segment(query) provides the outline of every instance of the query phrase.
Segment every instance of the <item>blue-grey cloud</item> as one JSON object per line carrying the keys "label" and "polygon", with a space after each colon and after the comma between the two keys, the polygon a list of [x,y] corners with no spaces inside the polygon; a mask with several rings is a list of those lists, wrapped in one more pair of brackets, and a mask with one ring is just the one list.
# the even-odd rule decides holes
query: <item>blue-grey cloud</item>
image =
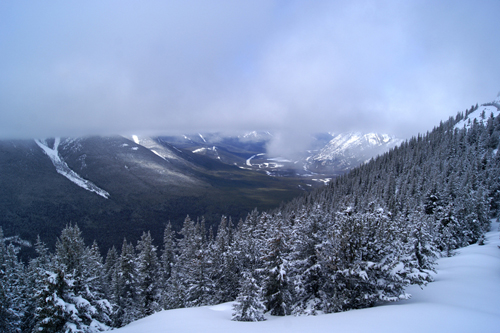
{"label": "blue-grey cloud", "polygon": [[496,61],[500,50],[499,23],[500,2],[496,1],[264,1],[124,1],[88,1],[77,4],[64,1],[40,2],[1,2],[0,8],[0,136],[4,138],[123,133],[159,133],[205,131],[270,130],[281,133],[283,145],[276,143],[275,149],[302,141],[310,133],[322,131],[364,130],[389,132],[401,136],[409,136],[429,129],[440,121],[473,104],[492,100],[500,88],[500,62]]}

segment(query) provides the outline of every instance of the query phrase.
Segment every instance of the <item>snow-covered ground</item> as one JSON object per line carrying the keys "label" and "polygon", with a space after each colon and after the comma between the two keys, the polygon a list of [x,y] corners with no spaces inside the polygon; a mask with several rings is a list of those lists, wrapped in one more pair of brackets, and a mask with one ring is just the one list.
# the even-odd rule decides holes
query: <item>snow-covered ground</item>
{"label": "snow-covered ground", "polygon": [[484,246],[474,245],[459,250],[455,257],[438,259],[438,273],[435,277],[435,281],[422,289],[416,286],[406,290],[414,296],[409,300],[392,303],[372,308],[311,317],[270,317],[264,322],[231,322],[232,303],[195,308],[163,311],[132,323],[125,327],[118,329],[118,333],[133,333],[146,332],[150,333],[171,332],[237,333],[296,332],[403,332],[407,333],[418,332],[500,332],[500,242],[497,222],[494,222]]}

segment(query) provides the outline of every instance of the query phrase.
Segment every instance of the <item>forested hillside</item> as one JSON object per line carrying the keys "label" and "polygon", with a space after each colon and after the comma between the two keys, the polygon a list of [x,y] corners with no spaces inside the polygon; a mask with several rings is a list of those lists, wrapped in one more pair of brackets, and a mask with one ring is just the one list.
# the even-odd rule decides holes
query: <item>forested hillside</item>
{"label": "forested hillside", "polygon": [[489,219],[498,214],[500,190],[500,156],[498,152],[500,132],[500,117],[495,117],[497,105],[474,107],[441,124],[429,133],[412,138],[400,146],[336,179],[329,185],[272,212],[253,212],[235,224],[223,215],[217,230],[206,230],[204,220],[193,220],[187,217],[178,237],[168,224],[163,234],[163,246],[160,250],[153,244],[151,234],[146,231],[136,245],[124,241],[121,249],[110,248],[104,261],[96,244],[86,248],[77,225],[68,225],[58,239],[55,253],[49,253],[41,240],[36,245],[38,257],[25,264],[15,257],[18,249],[13,241],[3,238],[0,242],[0,330],[11,332],[52,331],[94,332],[120,326],[163,309],[198,306],[236,300],[233,320],[249,321],[264,320],[263,312],[279,316],[291,314],[312,315],[373,306],[385,302],[408,298],[405,288],[411,284],[424,285],[432,280],[435,259],[440,256],[451,256],[456,248],[479,242],[489,227]]}
{"label": "forested hillside", "polygon": [[[286,179],[282,177],[270,177],[263,173],[242,169],[205,156],[195,154],[186,149],[156,142],[145,144],[148,148],[121,136],[106,137],[62,138],[42,140],[0,140],[0,225],[7,236],[16,235],[32,243],[40,236],[50,250],[54,249],[57,237],[69,222],[77,224],[88,243],[95,239],[102,248],[119,247],[124,237],[136,243],[144,230],[150,230],[154,234],[161,234],[167,222],[171,221],[173,228],[178,232],[186,215],[204,216],[208,225],[218,225],[221,213],[238,218],[243,218],[256,207],[262,210],[272,209],[311,189],[300,179]],[[32,248],[23,247],[21,254],[24,259],[34,255]],[[155,245],[162,245],[157,237]]]}

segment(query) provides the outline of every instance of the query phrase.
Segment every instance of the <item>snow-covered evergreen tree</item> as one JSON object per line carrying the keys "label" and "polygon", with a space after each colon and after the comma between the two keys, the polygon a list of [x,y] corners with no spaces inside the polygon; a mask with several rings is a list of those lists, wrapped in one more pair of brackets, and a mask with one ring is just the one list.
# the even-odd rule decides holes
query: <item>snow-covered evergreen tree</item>
{"label": "snow-covered evergreen tree", "polygon": [[239,282],[238,275],[238,267],[236,261],[236,256],[233,245],[231,219],[223,216],[219,225],[214,245],[210,250],[211,263],[215,288],[214,303],[220,303],[230,301],[235,299]]}
{"label": "snow-covered evergreen tree", "polygon": [[115,316],[115,321],[119,326],[123,326],[141,317],[137,304],[138,299],[137,288],[137,274],[136,255],[133,245],[124,239],[120,256],[117,265],[117,273],[113,280],[112,289],[115,292],[114,301],[117,307]]}
{"label": "snow-covered evergreen tree", "polygon": [[78,313],[74,305],[65,301],[72,292],[72,280],[68,280],[66,275],[61,269],[56,272],[46,271],[43,288],[36,293],[36,308],[34,316],[35,319],[34,332],[49,332],[53,333],[68,332],[78,324],[78,320],[72,319],[73,315]]}
{"label": "snow-covered evergreen tree", "polygon": [[250,272],[243,272],[240,284],[241,285],[240,292],[233,306],[232,320],[237,321],[262,321],[266,320],[264,314],[266,308],[262,300],[262,288],[258,285],[256,280]]}
{"label": "snow-covered evergreen tree", "polygon": [[141,316],[142,317],[150,315],[154,313],[160,309],[160,280],[158,279],[159,275],[159,264],[157,254],[157,248],[153,245],[153,241],[149,232],[143,234],[137,245],[137,249],[138,253],[137,258],[137,288],[138,306]]}
{"label": "snow-covered evergreen tree", "polygon": [[264,265],[261,271],[263,278],[263,297],[267,310],[271,315],[282,316],[287,315],[291,313],[292,299],[288,274],[289,265],[286,257],[289,249],[286,238],[286,233],[281,216],[279,216],[273,221],[275,224],[270,236],[267,240],[267,245],[263,252],[262,260]]}
{"label": "snow-covered evergreen tree", "polygon": [[294,287],[294,300],[293,313],[297,315],[305,314],[308,315],[315,315],[323,312],[327,312],[329,305],[331,296],[326,293],[326,289],[330,279],[329,273],[325,270],[325,266],[320,255],[323,248],[323,243],[326,239],[326,222],[328,219],[325,213],[318,207],[314,207],[311,212],[304,209],[299,211],[291,217],[295,226],[292,234],[290,260],[290,272]]}
{"label": "snow-covered evergreen tree", "polygon": [[2,228],[0,226],[0,330],[7,332],[17,332],[20,324],[20,321],[23,315],[24,306],[21,293],[22,286],[23,268],[17,258],[17,250],[12,244],[6,245],[4,240]]}
{"label": "snow-covered evergreen tree", "polygon": [[26,305],[21,324],[21,332],[30,332],[34,329],[36,322],[35,317],[35,313],[37,306],[36,294],[45,287],[46,273],[49,271],[53,271],[53,266],[47,248],[40,238],[38,236],[35,245],[35,250],[38,256],[32,259],[31,259],[26,269],[25,281],[26,287]]}
{"label": "snow-covered evergreen tree", "polygon": [[159,267],[160,271],[160,281],[161,286],[160,290],[161,294],[161,307],[164,309],[169,309],[175,307],[174,303],[176,298],[173,294],[175,294],[176,286],[173,285],[174,282],[172,278],[173,270],[176,260],[176,252],[175,235],[170,222],[169,222],[165,228],[164,232],[162,253],[160,259],[160,263]]}
{"label": "snow-covered evergreen tree", "polygon": [[109,329],[109,316],[111,309],[109,302],[103,296],[100,275],[102,271],[102,260],[97,247],[86,248],[78,226],[69,225],[61,233],[56,245],[53,270],[45,270],[45,279],[43,289],[37,294],[38,306],[35,312],[37,319],[35,327],[43,331],[47,321],[51,323],[49,327],[64,327],[64,331],[73,332],[96,332]]}

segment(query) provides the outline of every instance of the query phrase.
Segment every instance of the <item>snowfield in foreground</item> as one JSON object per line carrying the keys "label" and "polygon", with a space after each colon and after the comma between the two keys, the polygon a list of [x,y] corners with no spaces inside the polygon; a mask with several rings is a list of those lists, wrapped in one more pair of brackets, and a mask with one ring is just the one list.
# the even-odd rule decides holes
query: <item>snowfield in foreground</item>
{"label": "snowfield in foreground", "polygon": [[272,332],[306,332],[312,330],[316,332],[446,332],[500,332],[500,255],[499,224],[494,222],[483,246],[475,245],[460,249],[455,257],[439,259],[435,281],[422,290],[416,285],[406,290],[414,296],[409,300],[387,304],[372,308],[325,315],[303,317],[275,317],[267,316],[268,320],[263,322],[231,322],[232,303],[204,307],[163,311],[132,323],[125,327],[118,329],[118,333],[135,333],[141,332],[156,333],[165,332],[244,333],[257,332],[261,333]]}

